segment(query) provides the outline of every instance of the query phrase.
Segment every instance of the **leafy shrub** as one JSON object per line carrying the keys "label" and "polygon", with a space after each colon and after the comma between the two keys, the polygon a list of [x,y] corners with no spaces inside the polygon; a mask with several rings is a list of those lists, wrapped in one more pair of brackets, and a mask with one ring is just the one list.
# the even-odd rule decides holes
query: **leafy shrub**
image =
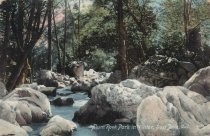
{"label": "leafy shrub", "polygon": [[97,71],[102,71],[109,72],[113,70],[116,64],[115,53],[107,53],[103,50],[101,49],[95,49],[95,50],[89,53],[88,52],[88,57],[84,58],[84,61],[86,61],[90,67]]}

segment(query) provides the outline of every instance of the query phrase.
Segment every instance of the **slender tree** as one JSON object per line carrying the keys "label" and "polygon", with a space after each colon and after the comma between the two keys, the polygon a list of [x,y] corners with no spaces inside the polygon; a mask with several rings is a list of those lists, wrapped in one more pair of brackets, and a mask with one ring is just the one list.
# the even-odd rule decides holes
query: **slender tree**
{"label": "slender tree", "polygon": [[67,30],[67,0],[65,0],[65,17],[64,30],[64,34],[63,49],[63,55],[62,70],[62,74],[65,74],[65,69],[66,55],[66,44]]}
{"label": "slender tree", "polygon": [[79,0],[78,9],[78,39],[80,43],[80,19],[81,5],[81,1]]}
{"label": "slender tree", "polygon": [[52,12],[53,0],[48,0],[48,10],[49,8],[48,13],[48,70],[51,70],[52,68]]}
{"label": "slender tree", "polygon": [[123,20],[123,0],[117,0],[117,23],[119,38],[119,65],[121,69],[122,75],[122,79],[126,79],[128,76],[128,71],[127,60],[126,49],[127,51],[126,44],[126,32]]}
{"label": "slender tree", "polygon": [[190,19],[191,5],[191,0],[184,0],[184,15],[183,13],[184,17],[184,23],[185,37],[185,45],[188,49],[189,44],[188,46],[189,42],[189,33]]}
{"label": "slender tree", "polygon": [[2,2],[2,7],[4,7],[0,10],[4,11],[3,13],[3,17],[5,21],[4,24],[5,24],[4,27],[4,31],[3,46],[0,51],[1,54],[0,59],[0,69],[1,73],[0,74],[0,79],[1,77],[4,81],[5,79],[5,73],[7,62],[7,56],[6,58],[7,52],[7,48],[9,45],[10,39],[9,41],[10,29],[10,21],[11,13],[10,15],[11,7],[12,6],[10,0],[8,0],[6,1],[3,3]]}
{"label": "slender tree", "polygon": [[55,39],[55,43],[57,50],[58,61],[58,65],[57,69],[60,73],[61,71],[62,64],[61,59],[61,54],[62,54],[59,40],[58,35],[57,27],[55,17],[55,9],[54,7],[53,14],[53,21],[54,29]]}

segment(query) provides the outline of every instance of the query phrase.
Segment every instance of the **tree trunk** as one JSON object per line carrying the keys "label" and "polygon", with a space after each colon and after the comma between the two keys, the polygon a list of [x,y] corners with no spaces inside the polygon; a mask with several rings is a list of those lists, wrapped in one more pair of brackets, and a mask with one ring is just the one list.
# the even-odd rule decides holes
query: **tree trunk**
{"label": "tree trunk", "polygon": [[58,36],[56,23],[55,18],[55,11],[53,11],[53,17],[54,29],[55,39],[57,51],[58,60],[58,64],[57,71],[60,72],[61,72],[61,68],[62,70],[61,66],[62,68],[61,55],[61,49],[60,48]]}
{"label": "tree trunk", "polygon": [[184,24],[185,38],[185,46],[186,48],[190,48],[189,45],[190,47],[189,42],[189,32],[190,18],[190,14],[191,4],[191,0],[184,0]]}
{"label": "tree trunk", "polygon": [[78,11],[78,40],[80,43],[80,15],[81,5],[81,1],[79,0]]}
{"label": "tree trunk", "polygon": [[34,46],[30,46],[30,48],[26,49],[24,53],[23,52],[20,60],[20,62],[19,60],[15,70],[14,71],[10,77],[9,81],[8,81],[6,86],[8,91],[10,92],[13,88],[14,89],[17,84],[19,84],[18,81],[18,80],[20,76],[23,71],[23,69],[26,63],[26,61],[30,53],[31,53]]}
{"label": "tree trunk", "polygon": [[0,52],[1,53],[0,60],[1,64],[0,62],[0,79],[2,78],[3,81],[7,80],[6,79],[6,71],[7,59],[6,54],[7,56],[7,50],[6,48],[8,47],[9,43],[10,26],[10,9],[11,3],[8,1],[7,0],[6,7],[6,12],[4,14],[5,22],[4,37],[3,46],[1,51]]}
{"label": "tree trunk", "polygon": [[16,84],[17,86],[20,85],[25,84],[30,82],[31,81],[27,81],[27,78],[31,72],[31,67],[29,63],[29,58],[31,57],[29,57],[27,58],[21,73],[18,79]]}
{"label": "tree trunk", "polygon": [[63,52],[63,57],[62,70],[62,74],[65,74],[65,69],[66,55],[66,43],[67,29],[66,31],[67,27],[67,0],[65,0],[65,18],[64,31],[64,39]]}
{"label": "tree trunk", "polygon": [[48,13],[48,70],[52,70],[52,25],[51,21],[52,17],[52,9],[53,1],[52,0],[48,0],[48,10],[49,8]]}
{"label": "tree trunk", "polygon": [[117,0],[117,13],[118,19],[117,24],[118,28],[119,40],[119,61],[117,62],[121,63],[119,65],[121,69],[122,75],[122,80],[127,79],[128,75],[127,57],[126,52],[127,48],[126,50],[126,32],[123,20],[123,0]]}

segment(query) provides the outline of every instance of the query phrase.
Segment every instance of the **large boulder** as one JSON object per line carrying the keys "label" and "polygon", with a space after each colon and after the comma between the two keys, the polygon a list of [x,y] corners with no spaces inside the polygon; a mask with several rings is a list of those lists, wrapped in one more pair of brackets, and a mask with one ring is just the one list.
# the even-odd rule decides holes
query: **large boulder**
{"label": "large boulder", "polygon": [[0,101],[0,119],[2,119],[9,122],[13,124],[17,124],[16,119],[16,115],[15,111],[11,108],[12,107],[3,101]]}
{"label": "large boulder", "polygon": [[142,99],[155,93],[161,90],[161,89],[154,87],[148,86],[135,80],[125,80],[118,84],[107,84],[109,83],[98,85],[93,88],[91,92],[92,96],[88,103],[81,107],[80,110],[75,113],[74,118],[73,120],[83,124],[98,123],[114,123],[116,120],[118,123],[119,119],[127,120],[125,121],[130,120],[130,122],[134,121],[136,118],[136,114],[137,108],[140,103]]}
{"label": "large boulder", "polygon": [[47,70],[40,70],[38,73],[38,77],[36,78],[41,79],[55,79],[56,77],[54,72]]}
{"label": "large boulder", "polygon": [[40,133],[40,136],[71,136],[71,135],[73,131],[77,127],[76,124],[71,121],[65,119],[57,115],[58,116],[55,116],[49,120],[48,124],[44,127]]}
{"label": "large boulder", "polygon": [[0,98],[4,97],[7,93],[7,91],[5,86],[1,81],[0,84]]}
{"label": "large boulder", "polygon": [[0,119],[0,125],[1,123],[0,128],[0,135],[3,136],[28,136],[27,132],[23,129],[20,127],[10,123],[4,120]]}
{"label": "large boulder", "polygon": [[196,72],[196,73],[183,85],[187,88],[191,90],[199,93],[205,96],[210,96],[210,67],[205,67],[207,68],[203,68]]}
{"label": "large boulder", "polygon": [[78,79],[84,76],[85,63],[80,61],[74,61],[72,62],[66,66],[65,71],[65,73],[72,77],[78,78]]}
{"label": "large boulder", "polygon": [[115,84],[120,83],[122,78],[121,79],[122,75],[120,70],[115,70],[114,72],[110,74],[110,76],[107,81],[107,83],[114,83]]}
{"label": "large boulder", "polygon": [[163,91],[157,93],[156,95],[150,96],[142,100],[138,108],[137,115],[137,126],[141,136],[165,135],[166,136],[181,136],[179,135],[188,136],[200,136],[198,135],[207,136],[210,134],[210,117],[209,119],[210,111],[210,105],[209,98],[204,96],[200,94],[189,90],[183,87],[174,86],[164,87]]}
{"label": "large boulder", "polygon": [[51,110],[50,103],[48,99],[45,95],[38,91],[34,90],[30,88],[17,88],[14,90],[9,94],[3,98],[3,102],[10,106],[12,111],[14,111],[16,115],[16,121],[21,125],[25,125],[29,124],[33,122],[43,122],[47,120],[51,114]]}
{"label": "large boulder", "polygon": [[136,79],[143,83],[150,85],[156,86],[158,87],[162,87],[170,85],[182,85],[191,77],[193,73],[197,71],[197,69],[195,65],[190,62],[180,61],[174,58],[158,55],[154,56],[153,56],[150,58],[144,63],[137,66],[133,68],[130,75],[129,74],[129,78],[134,79]]}
{"label": "large boulder", "polygon": [[40,85],[45,85],[47,87],[58,87],[59,86],[57,81],[55,80],[58,78],[56,74],[56,73],[53,72],[48,70],[43,70],[39,71],[37,79],[37,83]]}

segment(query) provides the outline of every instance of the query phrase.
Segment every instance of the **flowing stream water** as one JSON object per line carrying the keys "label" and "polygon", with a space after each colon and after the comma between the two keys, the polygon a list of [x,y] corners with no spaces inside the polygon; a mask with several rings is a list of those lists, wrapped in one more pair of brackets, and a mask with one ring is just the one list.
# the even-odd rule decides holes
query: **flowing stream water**
{"label": "flowing stream water", "polygon": [[[136,126],[132,125],[120,124],[112,125],[106,124],[102,125],[98,125],[94,124],[95,125],[84,126],[77,124],[77,130],[73,132],[73,136],[139,136]],[[66,119],[71,120],[72,120],[73,117],[75,112],[89,100],[89,98],[87,94],[85,93],[70,93],[70,90],[66,89],[60,89],[62,90],[58,90],[58,97],[60,93],[61,94],[69,94],[66,96],[62,96],[65,97],[70,97],[74,99],[74,104],[71,106],[57,106],[51,105],[52,114],[55,115],[59,115]],[[39,133],[41,130],[46,124],[46,123],[35,123],[31,125],[31,126],[33,130],[29,135],[32,136],[39,136]],[[50,98],[48,99],[52,99],[54,98]]]}

